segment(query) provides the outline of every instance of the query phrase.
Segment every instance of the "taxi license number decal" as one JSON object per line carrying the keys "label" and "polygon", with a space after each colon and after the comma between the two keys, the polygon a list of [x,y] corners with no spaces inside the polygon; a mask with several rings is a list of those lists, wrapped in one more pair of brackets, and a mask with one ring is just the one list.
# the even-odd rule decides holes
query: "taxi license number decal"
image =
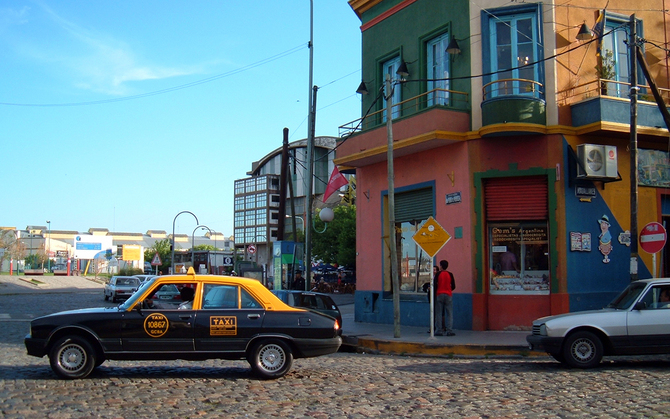
{"label": "taxi license number decal", "polygon": [[210,336],[216,336],[237,335],[237,320],[235,316],[210,316]]}
{"label": "taxi license number decal", "polygon": [[162,314],[158,313],[153,313],[146,318],[144,324],[144,329],[147,334],[152,337],[160,337],[164,335],[168,330],[169,326],[169,322],[166,316]]}

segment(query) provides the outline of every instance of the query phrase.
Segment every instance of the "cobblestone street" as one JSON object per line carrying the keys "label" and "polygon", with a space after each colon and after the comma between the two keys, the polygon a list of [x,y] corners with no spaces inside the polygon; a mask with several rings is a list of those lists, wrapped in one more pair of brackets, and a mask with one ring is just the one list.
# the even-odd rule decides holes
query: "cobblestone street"
{"label": "cobblestone street", "polygon": [[282,380],[262,381],[253,376],[246,361],[211,361],[197,362],[175,361],[109,361],[97,368],[88,379],[69,381],[56,379],[47,360],[26,356],[23,339],[29,328],[28,318],[65,309],[110,305],[103,301],[101,290],[80,292],[0,295],[0,348],[3,354],[0,358],[0,415],[5,418],[202,418],[237,417],[262,418],[270,417],[313,418],[445,417],[499,418],[504,417],[577,418],[608,417],[670,417],[670,357],[607,361],[599,368],[587,371],[567,369],[547,358],[531,359],[459,359],[340,353],[325,357],[295,360],[293,369]]}

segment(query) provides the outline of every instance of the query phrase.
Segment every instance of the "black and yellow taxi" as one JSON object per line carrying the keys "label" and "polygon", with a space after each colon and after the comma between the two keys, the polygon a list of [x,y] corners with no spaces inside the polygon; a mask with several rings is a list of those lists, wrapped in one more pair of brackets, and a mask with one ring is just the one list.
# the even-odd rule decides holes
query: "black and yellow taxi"
{"label": "black and yellow taxi", "polygon": [[[196,274],[192,268],[186,274],[153,277],[147,281],[126,301],[115,307],[83,309],[57,313],[34,319],[25,341],[28,354],[37,357],[48,355],[52,369],[60,377],[68,379],[84,378],[106,360],[167,360],[246,359],[254,372],[262,378],[276,378],[284,376],[290,369],[294,359],[320,356],[337,352],[342,342],[339,331],[341,326],[337,320],[321,313],[288,306],[274,295],[256,279]],[[158,299],[153,296],[167,285],[180,289],[180,298]]]}

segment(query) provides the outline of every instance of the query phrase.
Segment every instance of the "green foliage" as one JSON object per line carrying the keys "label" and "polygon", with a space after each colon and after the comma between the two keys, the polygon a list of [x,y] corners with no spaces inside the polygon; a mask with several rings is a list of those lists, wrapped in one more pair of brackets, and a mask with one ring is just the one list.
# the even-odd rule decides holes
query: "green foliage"
{"label": "green foliage", "polygon": [[212,245],[207,244],[203,244],[201,245],[197,245],[192,248],[196,251],[213,251],[218,250]]}
{"label": "green foliage", "polygon": [[615,68],[615,64],[614,60],[613,51],[609,50],[605,50],[603,54],[602,54],[598,63],[595,67],[596,76],[600,79],[609,80],[614,80],[616,76]]}
{"label": "green foliage", "polygon": [[[334,209],[334,220],[328,224],[325,233],[312,233],[312,256],[314,260],[320,260],[326,263],[336,263],[341,266],[350,266],[354,267],[356,262],[356,208],[354,204],[349,206],[339,206]],[[317,215],[314,222],[316,230],[321,231],[324,229],[324,224]]]}
{"label": "green foliage", "polygon": [[144,255],[145,261],[150,262],[152,261],[156,253],[158,253],[162,263],[162,265],[158,268],[162,270],[163,267],[171,266],[171,252],[170,248],[171,242],[168,238],[162,240],[156,241],[153,246],[145,250]]}
{"label": "green foliage", "polygon": [[128,276],[139,275],[144,273],[142,269],[130,267],[124,267],[126,268],[121,268],[118,275],[123,276]]}

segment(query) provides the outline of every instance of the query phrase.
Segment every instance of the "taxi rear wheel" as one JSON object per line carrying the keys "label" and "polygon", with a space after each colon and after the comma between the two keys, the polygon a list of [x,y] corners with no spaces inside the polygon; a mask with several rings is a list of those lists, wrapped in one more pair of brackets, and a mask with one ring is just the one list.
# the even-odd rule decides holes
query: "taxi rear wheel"
{"label": "taxi rear wheel", "polygon": [[67,379],[74,379],[83,378],[89,375],[96,365],[96,359],[95,352],[89,342],[85,339],[78,336],[67,336],[58,340],[54,345],[50,351],[49,356],[51,368],[59,377]]}
{"label": "taxi rear wheel", "polygon": [[248,361],[253,371],[262,378],[269,379],[282,377],[290,370],[293,360],[293,355],[289,346],[286,342],[278,339],[262,340],[253,346],[248,357]]}

